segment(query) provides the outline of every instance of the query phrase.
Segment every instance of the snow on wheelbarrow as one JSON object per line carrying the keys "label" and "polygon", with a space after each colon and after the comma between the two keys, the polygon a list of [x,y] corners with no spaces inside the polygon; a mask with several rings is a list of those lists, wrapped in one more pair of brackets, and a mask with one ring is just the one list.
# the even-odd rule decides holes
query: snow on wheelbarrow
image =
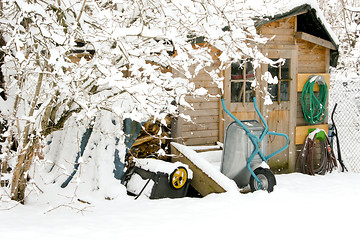
{"label": "snow on wheelbarrow", "polygon": [[126,174],[125,184],[130,195],[135,195],[136,199],[141,195],[148,197],[151,199],[170,198],[175,198],[186,197],[189,185],[193,176],[193,173],[187,165],[179,162],[171,163],[156,159],[146,158],[144,159],[134,159],[135,166]]}

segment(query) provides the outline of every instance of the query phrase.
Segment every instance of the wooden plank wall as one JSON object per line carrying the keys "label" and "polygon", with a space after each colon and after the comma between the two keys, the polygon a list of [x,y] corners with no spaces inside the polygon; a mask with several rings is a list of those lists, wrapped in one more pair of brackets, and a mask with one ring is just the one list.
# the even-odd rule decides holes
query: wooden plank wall
{"label": "wooden plank wall", "polygon": [[[296,54],[296,44],[294,36],[296,29],[296,17],[292,17],[284,19],[278,21],[266,24],[259,29],[261,35],[271,39],[264,48],[263,52],[271,58],[291,58],[292,63],[291,72],[292,77],[291,86],[294,86],[295,81],[294,77],[296,70]],[[290,119],[291,115],[290,107],[293,105],[288,102],[281,102],[279,105],[276,101],[272,106],[262,106],[263,115],[268,117],[266,119],[269,126],[269,130],[288,134],[291,138],[292,129],[294,128],[295,118]],[[289,151],[294,147],[277,154],[276,156],[269,160],[269,165],[274,172],[279,173],[287,172],[289,167],[289,162],[290,156]],[[283,147],[286,143],[286,139],[282,137],[269,136],[267,144],[267,153],[269,154]],[[296,101],[296,96],[294,100],[294,94],[290,94],[290,101],[292,102]],[[277,35],[274,38],[273,35]],[[264,69],[262,73],[266,70]]]}
{"label": "wooden plank wall", "polygon": [[[321,46],[317,45],[313,43],[302,40],[297,40],[298,50],[298,73],[328,73],[327,66],[327,62],[328,57],[326,56],[328,53],[327,49]],[[303,116],[301,105],[301,92],[297,92],[297,113],[296,124],[297,126],[308,125]],[[328,123],[325,120],[324,123]]]}
{"label": "wooden plank wall", "polygon": [[[289,137],[289,124],[288,124],[290,116],[290,110],[274,110],[268,112],[267,123],[270,131],[273,131],[287,134]],[[289,152],[290,151],[286,150],[281,152],[274,157],[269,160],[269,164],[272,169],[278,173],[286,171],[288,167],[289,156]],[[267,154],[271,154],[282,147],[286,145],[286,140],[284,137],[269,135],[267,145],[268,143]]]}
{"label": "wooden plank wall", "polygon": [[[187,96],[186,101],[195,109],[184,109],[183,113],[190,116],[193,122],[182,120],[181,132],[182,142],[187,145],[202,145],[213,144],[219,141],[219,109],[220,105],[219,98],[215,97],[196,97]],[[191,81],[195,83],[196,88],[202,87],[207,89],[209,94],[216,95],[220,92],[216,84],[214,84],[210,76],[203,70]],[[217,67],[217,64],[214,65]]]}
{"label": "wooden plank wall", "polygon": [[266,37],[273,40],[268,42],[268,44],[275,45],[294,45],[295,43],[294,35],[295,31],[296,21],[296,17],[292,17],[288,18],[269,23],[266,24],[260,28],[260,32],[262,36]]}
{"label": "wooden plank wall", "polygon": [[[329,49],[326,48],[304,40],[299,39],[297,40],[298,50],[298,73],[329,73],[329,60],[330,54]],[[297,129],[305,128],[311,127],[309,123],[306,122],[303,115],[301,105],[301,92],[297,92],[297,110],[296,123]],[[296,149],[298,153],[301,150],[304,144],[301,144],[301,140],[297,140],[295,144],[296,144]],[[325,129],[327,129],[327,124],[329,120],[325,119],[320,126]],[[328,103],[325,105],[328,106]],[[317,126],[312,126],[313,127]]]}
{"label": "wooden plank wall", "polygon": [[298,73],[325,73],[327,72],[325,59],[326,61],[326,54],[327,53],[326,48],[320,46],[313,43],[302,40],[297,40],[298,50]]}

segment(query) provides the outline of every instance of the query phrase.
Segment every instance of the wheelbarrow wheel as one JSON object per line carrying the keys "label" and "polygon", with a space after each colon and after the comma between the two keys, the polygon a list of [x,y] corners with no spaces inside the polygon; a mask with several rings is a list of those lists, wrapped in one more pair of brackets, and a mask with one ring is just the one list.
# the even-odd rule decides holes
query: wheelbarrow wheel
{"label": "wheelbarrow wheel", "polygon": [[188,175],[187,170],[183,167],[178,167],[178,168],[174,170],[170,176],[170,186],[175,189],[178,190],[185,186],[186,183],[188,179]]}
{"label": "wheelbarrow wheel", "polygon": [[276,180],[274,175],[271,171],[270,169],[262,168],[260,167],[256,169],[255,168],[254,172],[256,176],[257,176],[261,183],[261,187],[259,189],[259,185],[260,185],[252,175],[251,174],[250,181],[250,187],[252,192],[253,192],[260,189],[263,190],[267,190],[269,193],[273,191],[274,187],[276,184]]}

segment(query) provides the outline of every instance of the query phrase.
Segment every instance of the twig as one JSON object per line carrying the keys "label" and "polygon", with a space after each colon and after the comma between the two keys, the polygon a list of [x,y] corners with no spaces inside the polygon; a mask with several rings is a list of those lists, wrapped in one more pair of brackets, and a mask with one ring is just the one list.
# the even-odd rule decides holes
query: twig
{"label": "twig", "polygon": [[49,210],[43,213],[45,214],[49,213],[53,211],[62,207],[69,208],[73,210],[77,210],[77,213],[81,212],[83,214],[84,211],[87,211],[87,209],[92,207],[94,206],[86,206],[82,208],[79,208],[73,207],[69,205],[65,204],[62,204]]}
{"label": "twig", "polygon": [[85,7],[86,1],[87,0],[84,0],[82,6],[82,7],[77,19],[76,20],[77,23],[79,23],[80,19]]}
{"label": "twig", "polygon": [[14,208],[20,204],[22,204],[20,202],[16,202],[16,204],[8,208],[4,209],[1,209],[0,207],[0,211],[5,211],[10,210]]}

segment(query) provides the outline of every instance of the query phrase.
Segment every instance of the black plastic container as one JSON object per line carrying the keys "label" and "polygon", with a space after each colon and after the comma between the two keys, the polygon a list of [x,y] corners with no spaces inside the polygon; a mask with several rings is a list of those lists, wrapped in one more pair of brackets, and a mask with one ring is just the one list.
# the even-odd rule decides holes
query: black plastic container
{"label": "black plastic container", "polygon": [[[185,182],[180,186],[174,186],[172,181],[173,175],[179,168],[175,169],[173,173],[169,175],[168,173],[158,172],[153,172],[139,168],[140,167],[134,167],[132,174],[137,174],[144,180],[148,180],[146,184],[143,188],[145,190],[147,183],[151,180],[153,180],[154,184],[151,191],[150,199],[173,198],[181,198],[186,196],[189,186],[191,179],[186,176]],[[142,192],[141,190],[139,193],[129,193],[131,194],[140,196]],[[182,172],[184,168],[180,167]],[[185,169],[186,173],[187,175],[187,172]]]}

